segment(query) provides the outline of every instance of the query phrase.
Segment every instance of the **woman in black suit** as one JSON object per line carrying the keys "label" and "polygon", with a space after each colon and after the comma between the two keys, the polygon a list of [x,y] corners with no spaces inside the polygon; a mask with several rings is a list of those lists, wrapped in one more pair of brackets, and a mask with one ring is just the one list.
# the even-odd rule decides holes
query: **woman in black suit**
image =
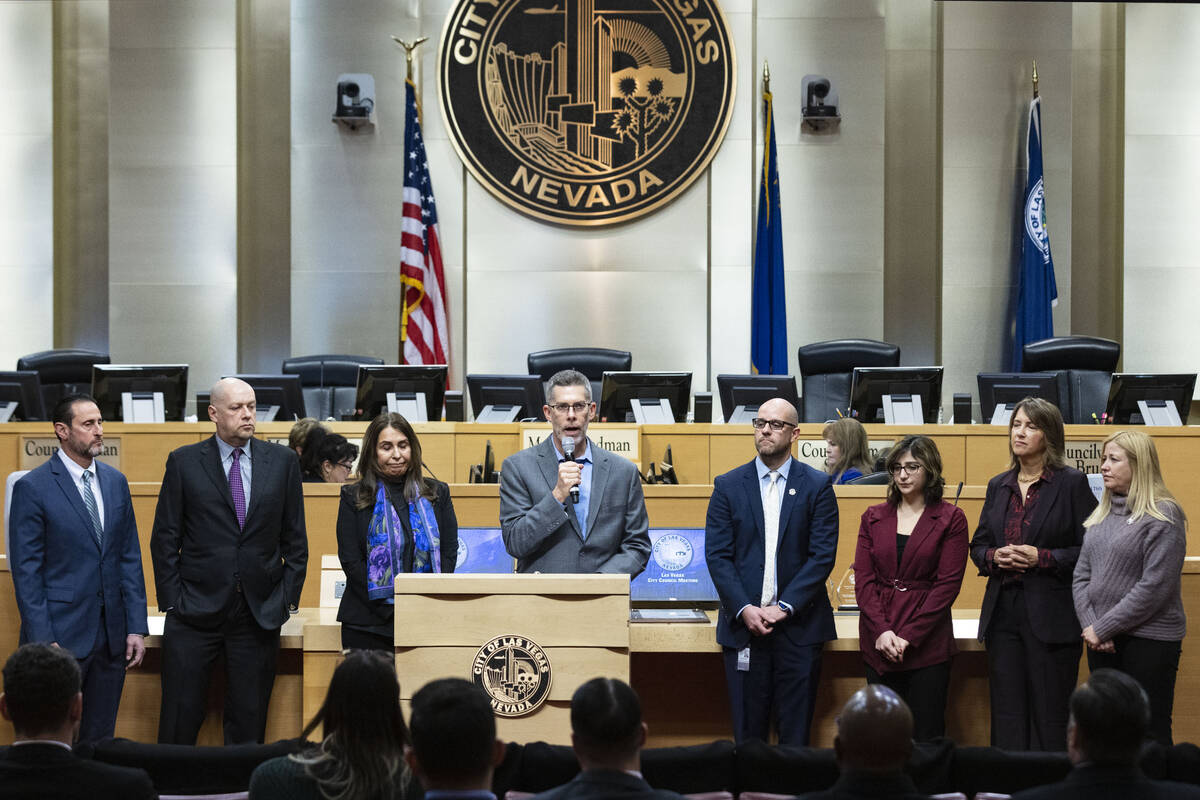
{"label": "woman in black suit", "polygon": [[1072,600],[1072,575],[1084,537],[1083,521],[1097,504],[1084,474],[1065,465],[1065,437],[1061,414],[1056,406],[1040,398],[1027,398],[1017,404],[1009,425],[1010,468],[989,481],[978,527],[971,542],[971,558],[988,581],[981,610],[978,637],[987,647],[991,702],[991,745],[1010,750],[1062,751],[1065,747],[1069,697],[1076,685],[1081,650],[1080,631]]}
{"label": "woman in black suit", "polygon": [[347,580],[337,616],[342,625],[342,646],[349,649],[393,650],[393,584],[396,574],[416,572],[454,572],[458,545],[458,525],[447,484],[423,476],[420,442],[408,421],[398,413],[382,413],[371,422],[364,436],[358,468],[360,481],[342,487],[337,524],[338,555]]}

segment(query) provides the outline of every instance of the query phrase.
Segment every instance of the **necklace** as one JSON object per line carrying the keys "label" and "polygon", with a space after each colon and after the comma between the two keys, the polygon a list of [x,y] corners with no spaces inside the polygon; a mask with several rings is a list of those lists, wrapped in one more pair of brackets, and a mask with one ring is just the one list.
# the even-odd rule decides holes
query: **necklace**
{"label": "necklace", "polygon": [[1018,478],[1018,482],[1023,483],[1031,483],[1037,480],[1041,477],[1041,473],[1031,476],[1027,476],[1019,473]]}

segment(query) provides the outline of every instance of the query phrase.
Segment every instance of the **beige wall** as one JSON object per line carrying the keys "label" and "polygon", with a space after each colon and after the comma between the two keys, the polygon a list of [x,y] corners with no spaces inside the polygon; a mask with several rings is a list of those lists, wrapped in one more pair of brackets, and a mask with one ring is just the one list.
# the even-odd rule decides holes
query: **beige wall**
{"label": "beige wall", "polygon": [[1124,366],[1131,371],[1196,371],[1200,355],[1200,318],[1195,311],[1196,298],[1200,297],[1200,183],[1200,56],[1195,43],[1200,42],[1200,5],[1128,5],[1126,9],[1124,151],[1126,183],[1125,187]]}
{"label": "beige wall", "polygon": [[190,391],[210,386],[219,375],[237,371],[236,273],[236,20],[234,0],[110,0],[110,341],[112,361],[129,363],[183,362],[190,364]]}
{"label": "beige wall", "polygon": [[52,3],[0,0],[0,108],[6,109],[0,116],[0,286],[5,287],[0,293],[0,370],[13,369],[20,356],[52,346],[53,277],[52,180]]}

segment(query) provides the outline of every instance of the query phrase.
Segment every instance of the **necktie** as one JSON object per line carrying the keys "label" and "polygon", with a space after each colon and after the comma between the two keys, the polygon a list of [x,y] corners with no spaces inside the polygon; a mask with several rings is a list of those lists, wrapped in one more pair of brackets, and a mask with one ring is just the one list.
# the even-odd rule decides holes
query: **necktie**
{"label": "necktie", "polygon": [[229,484],[239,528],[244,528],[246,513],[246,503],[240,468],[240,458],[243,452],[241,448],[234,448],[232,455],[232,463],[228,475]]}
{"label": "necktie", "polygon": [[83,496],[86,508],[91,519],[93,530],[93,534],[98,546],[102,548],[103,539],[102,526],[99,515],[97,502],[93,491],[92,482],[93,474],[89,471],[84,471],[82,476],[84,487]]}
{"label": "necktie", "polygon": [[776,555],[778,539],[779,513],[779,488],[778,484],[779,472],[771,471],[768,476],[769,481],[763,501],[765,542],[764,540],[765,557],[764,572],[761,597],[761,606],[773,605],[776,598]]}

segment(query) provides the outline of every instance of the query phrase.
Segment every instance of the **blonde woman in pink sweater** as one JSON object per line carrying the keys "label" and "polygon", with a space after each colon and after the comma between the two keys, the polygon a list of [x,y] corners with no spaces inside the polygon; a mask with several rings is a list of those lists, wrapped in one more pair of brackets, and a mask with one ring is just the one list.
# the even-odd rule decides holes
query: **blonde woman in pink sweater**
{"label": "blonde woman in pink sweater", "polygon": [[1105,667],[1121,670],[1138,680],[1149,696],[1151,709],[1150,737],[1167,745],[1172,744],[1171,723],[1175,684],[1186,621],[1181,596],[1181,574],[1186,548],[1186,520],[1181,508],[1162,480],[1157,452],[1151,437],[1139,431],[1119,431],[1104,441],[1101,471],[1105,488],[1098,506],[1085,521],[1085,537],[1073,578],[1073,596],[1091,671]]}

